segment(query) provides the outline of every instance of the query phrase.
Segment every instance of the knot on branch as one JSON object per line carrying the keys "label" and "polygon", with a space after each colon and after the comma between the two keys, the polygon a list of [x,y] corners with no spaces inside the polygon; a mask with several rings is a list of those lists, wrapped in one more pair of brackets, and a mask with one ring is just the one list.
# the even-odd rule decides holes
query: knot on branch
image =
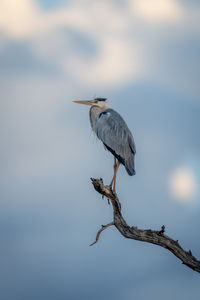
{"label": "knot on branch", "polygon": [[195,258],[191,250],[190,250],[187,252],[189,256],[190,256],[192,260],[194,260],[200,264],[200,261]]}
{"label": "knot on branch", "polygon": [[162,226],[160,231],[158,231],[158,234],[162,236],[163,234],[164,236],[165,230],[165,226],[164,225]]}

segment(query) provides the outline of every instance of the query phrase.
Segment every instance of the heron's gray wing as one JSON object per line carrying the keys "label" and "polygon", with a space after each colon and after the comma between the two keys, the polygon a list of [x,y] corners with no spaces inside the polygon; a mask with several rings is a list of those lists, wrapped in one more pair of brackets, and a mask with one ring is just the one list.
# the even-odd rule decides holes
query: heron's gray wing
{"label": "heron's gray wing", "polygon": [[134,173],[134,157],[136,150],[134,140],[132,135],[127,125],[123,119],[115,110],[111,109],[107,109],[97,116],[96,131],[98,137],[104,144],[125,166],[128,172],[128,173]]}

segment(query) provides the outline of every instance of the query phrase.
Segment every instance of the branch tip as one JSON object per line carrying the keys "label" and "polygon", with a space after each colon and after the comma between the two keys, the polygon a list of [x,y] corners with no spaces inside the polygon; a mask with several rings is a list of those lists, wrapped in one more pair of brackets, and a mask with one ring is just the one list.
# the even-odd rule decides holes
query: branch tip
{"label": "branch tip", "polygon": [[93,243],[88,246],[91,246],[95,245],[98,241],[101,233],[107,228],[115,224],[113,223],[115,222],[112,222],[106,225],[101,225],[101,229],[97,232],[96,239]]}

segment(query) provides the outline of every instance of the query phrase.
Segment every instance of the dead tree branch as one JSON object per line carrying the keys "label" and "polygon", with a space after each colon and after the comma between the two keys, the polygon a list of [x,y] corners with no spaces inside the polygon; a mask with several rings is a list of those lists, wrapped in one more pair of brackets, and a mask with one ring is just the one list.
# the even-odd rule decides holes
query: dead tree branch
{"label": "dead tree branch", "polygon": [[121,206],[118,198],[116,194],[114,194],[110,187],[103,184],[103,179],[97,179],[91,178],[92,183],[96,191],[107,198],[112,203],[113,211],[113,222],[110,223],[104,226],[98,231],[95,242],[91,246],[97,243],[100,235],[102,231],[111,226],[114,225],[125,238],[127,238],[150,243],[155,244],[169,250],[171,252],[178,258],[187,266],[195,271],[200,273],[200,262],[192,254],[191,250],[186,251],[180,246],[179,242],[174,240],[168,236],[164,234],[165,232],[165,226],[163,225],[159,231],[149,229],[141,230],[136,227],[132,227],[128,226],[122,215],[121,210]]}

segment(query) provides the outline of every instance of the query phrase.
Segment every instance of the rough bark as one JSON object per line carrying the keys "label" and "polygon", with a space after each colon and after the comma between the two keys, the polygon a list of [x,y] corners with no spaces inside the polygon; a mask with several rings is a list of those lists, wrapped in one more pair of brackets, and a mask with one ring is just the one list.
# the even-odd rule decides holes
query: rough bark
{"label": "rough bark", "polygon": [[91,178],[92,183],[96,191],[100,193],[104,198],[104,196],[112,203],[113,211],[113,222],[106,225],[102,225],[102,228],[98,231],[95,242],[91,244],[91,246],[97,243],[100,235],[102,231],[111,226],[114,225],[125,238],[133,239],[144,242],[152,243],[167,249],[171,252],[178,258],[187,266],[195,271],[200,273],[200,261],[195,258],[192,254],[191,250],[185,251],[180,245],[178,241],[174,240],[165,234],[165,226],[163,225],[159,231],[148,229],[143,230],[139,229],[135,226],[132,227],[127,224],[122,215],[121,210],[121,205],[117,196],[112,190],[110,186],[103,185],[103,179],[97,179]]}

